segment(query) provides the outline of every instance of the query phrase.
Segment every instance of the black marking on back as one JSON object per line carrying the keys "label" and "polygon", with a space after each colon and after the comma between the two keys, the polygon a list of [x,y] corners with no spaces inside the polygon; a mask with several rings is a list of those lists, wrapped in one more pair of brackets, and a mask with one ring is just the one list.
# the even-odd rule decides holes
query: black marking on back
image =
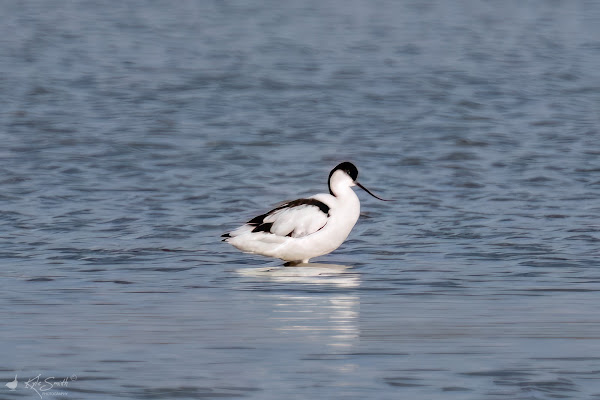
{"label": "black marking on back", "polygon": [[[273,223],[265,223],[264,221],[266,217],[272,214],[277,211],[282,210],[286,208],[291,208],[305,205],[318,207],[320,211],[329,216],[330,207],[324,203],[318,200],[314,199],[299,199],[297,200],[291,201],[273,209],[267,213],[258,216],[254,218],[247,222],[247,225],[256,226],[251,232],[268,232],[269,234]],[[292,237],[293,231],[286,235]]]}
{"label": "black marking on back", "polygon": [[258,216],[254,218],[247,222],[248,225],[259,225],[263,222],[264,218],[274,211],[276,210],[273,210],[269,212]]}
{"label": "black marking on back", "polygon": [[331,185],[330,181],[332,176],[335,171],[340,170],[344,171],[345,172],[351,177],[353,181],[357,181],[356,180],[358,176],[358,170],[355,165],[349,162],[344,162],[339,164],[330,172],[328,182],[329,190],[331,195],[334,195],[331,189]]}
{"label": "black marking on back", "polygon": [[274,223],[264,223],[255,227],[252,231],[253,233],[258,232],[265,232],[270,233],[270,230],[273,224]]}
{"label": "black marking on back", "polygon": [[315,206],[319,208],[321,212],[327,215],[329,214],[330,207],[324,203],[318,200],[310,198],[312,199],[300,199],[289,202],[278,208],[273,211],[285,208],[290,208],[298,206],[306,205]]}

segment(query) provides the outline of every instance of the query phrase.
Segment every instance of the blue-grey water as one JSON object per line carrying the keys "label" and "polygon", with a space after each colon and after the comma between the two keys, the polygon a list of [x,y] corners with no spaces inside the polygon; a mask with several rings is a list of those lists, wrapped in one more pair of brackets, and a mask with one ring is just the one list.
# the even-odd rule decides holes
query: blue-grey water
{"label": "blue-grey water", "polygon": [[[205,399],[216,398],[283,399],[600,399],[600,3],[592,1],[319,1],[213,2],[203,1],[55,2],[30,0],[0,3],[0,399]],[[361,184],[394,203],[380,202],[359,191],[363,214],[348,240],[334,253],[313,260],[319,265],[284,269],[279,261],[241,253],[220,240],[220,234],[283,200],[325,192],[329,169],[345,159],[359,166]],[[4,386],[18,376],[15,391]]]}

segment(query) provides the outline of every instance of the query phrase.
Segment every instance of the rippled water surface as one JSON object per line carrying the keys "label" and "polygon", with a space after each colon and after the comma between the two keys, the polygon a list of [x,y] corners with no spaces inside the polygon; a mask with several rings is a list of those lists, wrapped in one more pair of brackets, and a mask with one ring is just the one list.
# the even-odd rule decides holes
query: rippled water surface
{"label": "rippled water surface", "polygon": [[[0,4],[0,289],[1,333],[0,398],[139,399],[195,399],[241,397],[255,399],[600,399],[600,25],[600,4],[585,1],[506,3],[478,1],[348,1],[300,2],[69,2],[21,1]],[[361,192],[362,216],[349,238],[338,250],[308,267],[284,268],[279,261],[241,253],[219,240],[220,234],[282,200],[324,192],[330,168],[347,159],[359,166],[361,183],[394,203],[381,203]],[[48,391],[28,379],[63,381]],[[16,390],[3,386],[18,374]]]}

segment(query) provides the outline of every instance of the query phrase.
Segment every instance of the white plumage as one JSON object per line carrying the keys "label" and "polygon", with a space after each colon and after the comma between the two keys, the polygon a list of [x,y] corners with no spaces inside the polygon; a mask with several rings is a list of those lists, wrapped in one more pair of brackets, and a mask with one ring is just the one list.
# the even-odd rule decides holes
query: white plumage
{"label": "white plumage", "polygon": [[351,187],[357,185],[373,196],[381,200],[357,182],[358,171],[354,165],[348,162],[344,162],[335,167],[329,175],[329,194],[319,194],[306,198],[287,202],[262,215],[257,216],[238,228],[223,235],[225,241],[243,251],[282,259],[293,265],[300,263],[306,263],[312,258],[329,253],[336,249],[344,242],[358,219],[360,212],[360,202]]}

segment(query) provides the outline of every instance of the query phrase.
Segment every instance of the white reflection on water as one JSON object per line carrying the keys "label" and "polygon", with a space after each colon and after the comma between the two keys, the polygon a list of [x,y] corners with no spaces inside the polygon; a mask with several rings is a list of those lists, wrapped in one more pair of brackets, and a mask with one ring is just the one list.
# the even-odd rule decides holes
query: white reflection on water
{"label": "white reflection on water", "polygon": [[359,297],[351,295],[301,296],[289,295],[277,295],[278,302],[275,306],[273,319],[280,322],[280,326],[275,329],[284,332],[303,332],[309,339],[323,342],[330,346],[342,347],[346,348],[354,346],[357,342],[359,335],[359,331],[357,323],[359,314]]}
{"label": "white reflection on water", "polygon": [[[301,294],[294,294],[284,293],[267,295],[274,298],[272,319],[276,331],[286,334],[301,334],[307,340],[326,344],[327,346],[340,347],[346,349],[353,346],[357,343],[359,335],[358,323],[359,311],[359,297],[351,294],[317,290],[316,292],[308,292]],[[329,287],[338,288],[354,288],[359,286],[360,279],[351,266],[334,264],[310,263],[291,267],[267,267],[243,269],[237,270],[240,275],[283,284],[299,284],[302,289],[307,287],[321,289]]]}
{"label": "white reflection on water", "polygon": [[289,283],[306,284],[325,285],[346,288],[353,288],[358,286],[360,282],[358,274],[354,273],[351,266],[335,264],[309,263],[291,267],[267,267],[238,269],[236,272],[242,276],[259,278],[279,283]]}

